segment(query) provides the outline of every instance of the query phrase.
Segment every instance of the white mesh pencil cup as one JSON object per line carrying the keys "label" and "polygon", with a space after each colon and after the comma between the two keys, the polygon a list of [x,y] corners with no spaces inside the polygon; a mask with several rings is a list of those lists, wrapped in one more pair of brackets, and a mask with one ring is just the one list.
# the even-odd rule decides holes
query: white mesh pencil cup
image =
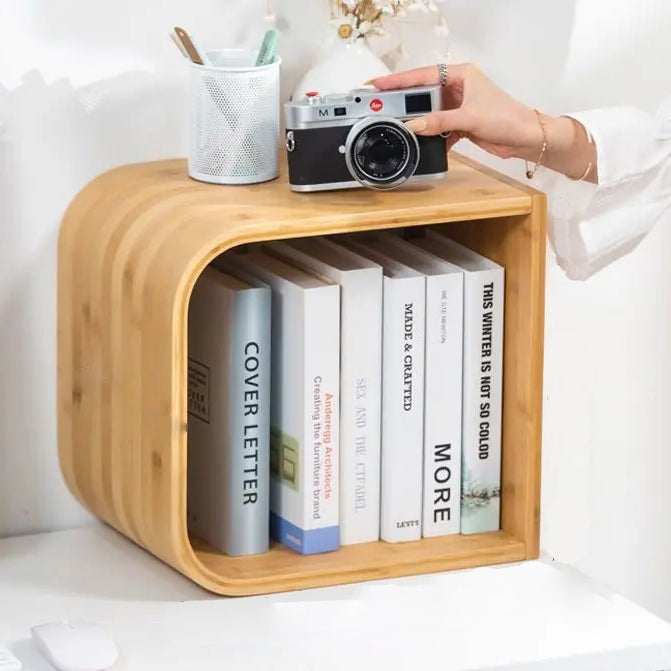
{"label": "white mesh pencil cup", "polygon": [[255,67],[257,52],[242,50],[220,50],[207,53],[211,65],[191,64],[191,119],[188,163],[189,175],[196,180],[221,184],[249,184],[272,180],[279,174],[280,59],[267,66]]}

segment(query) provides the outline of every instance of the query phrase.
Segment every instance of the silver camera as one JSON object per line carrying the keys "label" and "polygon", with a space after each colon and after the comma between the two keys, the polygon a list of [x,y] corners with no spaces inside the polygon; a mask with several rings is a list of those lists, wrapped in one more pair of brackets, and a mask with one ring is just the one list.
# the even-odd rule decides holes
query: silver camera
{"label": "silver camera", "polygon": [[308,93],[302,100],[285,104],[286,142],[290,186],[292,190],[308,192],[364,186],[375,189],[392,189],[409,180],[422,179],[441,179],[448,171],[445,139],[439,136],[433,137],[415,136],[403,122],[441,109],[441,87],[434,86],[391,91],[377,91],[369,89],[358,89],[348,93],[322,96],[317,92]]}

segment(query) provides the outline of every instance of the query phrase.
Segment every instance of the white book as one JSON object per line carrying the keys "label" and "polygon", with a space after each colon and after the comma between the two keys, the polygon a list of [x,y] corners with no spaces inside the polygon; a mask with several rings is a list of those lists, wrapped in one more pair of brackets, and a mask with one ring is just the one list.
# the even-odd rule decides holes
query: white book
{"label": "white book", "polygon": [[269,447],[271,339],[271,290],[254,278],[250,281],[207,267],[196,282],[190,299],[188,319],[188,468],[187,507],[190,532],[231,556],[267,552],[269,541]]}
{"label": "white book", "polygon": [[374,250],[367,244],[348,237],[341,243],[382,266],[384,274],[383,288],[382,390],[381,507],[381,539],[388,542],[414,541],[421,539],[424,379],[425,277],[420,273]]}
{"label": "white book", "polygon": [[424,461],[422,537],[431,537],[460,533],[462,395],[463,305],[464,274],[460,268],[390,233],[380,235],[374,248],[426,275],[425,377],[424,390]]}
{"label": "white book", "polygon": [[271,442],[271,470],[270,523],[272,536],[303,555],[336,550],[339,544],[338,512],[339,468],[339,406],[340,292],[339,287],[282,261],[262,251],[254,251],[244,254],[231,255],[229,261],[244,268],[268,284],[272,290]]}
{"label": "white book", "polygon": [[425,238],[413,239],[413,243],[455,264],[464,270],[464,317],[462,463],[462,509],[461,532],[467,534],[495,531],[500,528],[502,380],[505,275],[503,267],[437,232],[428,230]]}
{"label": "white book", "polygon": [[340,406],[340,513],[339,520],[341,545],[377,541],[380,536],[380,428],[381,406],[382,290],[382,268],[377,264],[325,238],[306,238],[283,242],[276,242],[265,245],[267,249],[300,267],[307,268],[339,284],[341,293]]}

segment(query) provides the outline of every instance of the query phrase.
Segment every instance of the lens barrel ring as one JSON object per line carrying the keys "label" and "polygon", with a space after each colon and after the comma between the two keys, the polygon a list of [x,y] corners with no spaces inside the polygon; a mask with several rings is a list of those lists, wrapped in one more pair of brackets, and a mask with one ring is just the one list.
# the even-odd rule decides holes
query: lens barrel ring
{"label": "lens barrel ring", "polygon": [[[353,178],[364,186],[374,189],[385,190],[396,188],[416,173],[420,157],[420,150],[417,138],[407,127],[404,123],[393,117],[376,116],[362,119],[354,124],[350,130],[345,145],[345,160],[348,169]],[[400,138],[405,146],[406,158],[400,168],[393,173],[389,178],[379,178],[370,174],[360,165],[355,156],[356,149],[361,140],[369,133],[387,129],[390,136],[395,141]]]}

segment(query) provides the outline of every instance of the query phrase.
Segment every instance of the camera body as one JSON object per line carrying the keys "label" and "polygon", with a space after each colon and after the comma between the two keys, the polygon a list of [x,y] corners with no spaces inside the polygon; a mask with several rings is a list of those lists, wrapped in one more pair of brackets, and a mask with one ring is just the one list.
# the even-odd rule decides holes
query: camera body
{"label": "camera body", "polygon": [[403,122],[414,117],[420,117],[441,109],[441,86],[433,86],[391,91],[360,89],[344,94],[319,95],[311,92],[301,100],[287,103],[285,107],[286,139],[289,183],[292,191],[311,192],[364,186],[384,190],[395,188],[408,180],[442,179],[448,171],[445,139],[439,136],[431,137],[417,136],[408,129]]}

